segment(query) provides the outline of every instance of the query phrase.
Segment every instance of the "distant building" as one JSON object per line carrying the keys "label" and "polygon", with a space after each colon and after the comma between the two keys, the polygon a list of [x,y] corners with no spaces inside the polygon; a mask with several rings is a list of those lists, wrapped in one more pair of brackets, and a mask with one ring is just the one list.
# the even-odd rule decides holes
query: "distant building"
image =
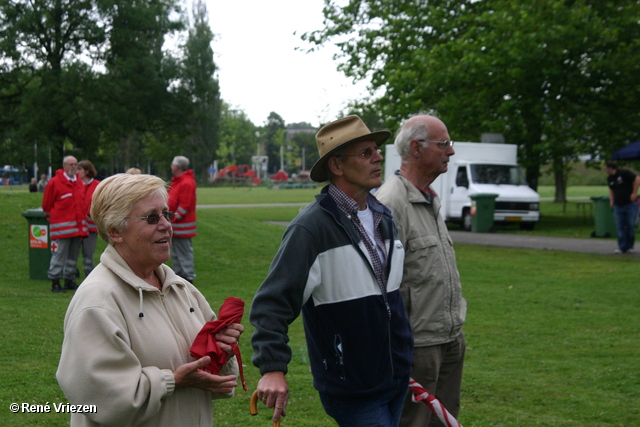
{"label": "distant building", "polygon": [[288,140],[292,139],[294,135],[302,133],[309,133],[314,134],[319,130],[315,128],[289,128],[285,130],[287,131],[285,136],[287,140]]}

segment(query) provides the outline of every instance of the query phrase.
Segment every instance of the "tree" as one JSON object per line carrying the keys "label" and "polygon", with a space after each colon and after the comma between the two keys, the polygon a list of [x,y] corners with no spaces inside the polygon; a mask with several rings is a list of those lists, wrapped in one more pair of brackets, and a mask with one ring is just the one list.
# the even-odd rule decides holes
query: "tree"
{"label": "tree", "polygon": [[223,102],[222,105],[221,128],[220,141],[219,147],[216,152],[216,156],[219,162],[219,168],[229,165],[236,164],[251,164],[251,157],[256,154],[256,149],[258,142],[258,129],[248,118],[244,111],[231,108],[227,103]]}
{"label": "tree", "polygon": [[286,140],[288,167],[287,172],[291,174],[304,170],[310,170],[313,165],[319,158],[315,135],[318,130],[310,124],[305,122],[289,124],[286,127]]}
{"label": "tree", "polygon": [[85,125],[85,119],[91,120],[95,118],[91,110],[87,109],[83,99],[86,95],[85,90],[92,75],[86,62],[104,51],[106,39],[104,27],[100,23],[101,15],[94,0],[44,0],[36,2],[15,0],[0,2],[0,58],[5,86],[5,105],[3,123],[14,129],[16,137],[30,141],[39,141],[43,144],[49,143],[60,161],[65,149],[65,142],[87,138],[91,133]]}
{"label": "tree", "polygon": [[[145,141],[153,140],[157,143],[175,147],[178,141],[183,141],[189,133],[187,126],[191,103],[190,99],[179,92],[171,90],[172,86],[180,78],[177,60],[163,50],[165,37],[184,28],[183,22],[175,17],[180,11],[177,0],[151,0],[140,2],[117,0],[103,0],[103,5],[108,21],[110,48],[105,54],[106,72],[100,79],[102,88],[109,96],[101,97],[99,106],[109,120],[103,128],[106,134],[105,141],[118,147],[116,152],[128,155],[121,161],[128,166],[139,164],[143,165],[149,161],[159,161],[165,171],[171,159],[160,158],[159,151],[145,151]],[[149,132],[153,133],[153,138],[144,135]]]}
{"label": "tree", "polygon": [[184,90],[189,94],[192,101],[192,111],[189,124],[189,134],[185,148],[191,155],[196,171],[206,173],[208,166],[213,162],[215,153],[219,145],[221,106],[219,84],[216,75],[217,68],[213,56],[211,45],[214,37],[210,27],[206,5],[202,0],[198,0],[193,6],[193,23],[190,29],[187,41],[184,47],[185,55],[183,62],[183,82]]}
{"label": "tree", "polygon": [[[544,0],[520,3],[502,0],[468,1],[439,0],[426,2],[379,0],[352,0],[342,7],[332,0],[326,0],[324,11],[326,26],[323,30],[305,34],[302,38],[318,46],[335,39],[342,53],[339,69],[355,79],[371,78],[371,92],[383,90],[372,106],[384,116],[389,127],[396,127],[401,120],[412,113],[431,108],[438,110],[454,139],[477,140],[482,132],[502,132],[508,142],[519,144],[520,160],[525,168],[530,185],[536,189],[541,166],[552,163],[556,176],[556,200],[564,199],[566,168],[580,154],[605,155],[640,135],[637,108],[640,92],[636,77],[640,69],[638,19],[640,3],[629,0],[612,3],[589,0]],[[612,145],[611,135],[615,133],[619,139]]]}
{"label": "tree", "polygon": [[264,143],[263,149],[269,159],[268,162],[270,170],[276,172],[280,167],[280,151],[286,148],[285,133],[285,122],[281,116],[275,112],[271,112],[268,117],[263,130],[262,135]]}
{"label": "tree", "polygon": [[64,153],[72,153],[79,157],[88,157],[97,164],[100,159],[111,164],[106,170],[121,171],[121,167],[131,165],[150,165],[151,161],[168,162],[158,157],[163,150],[148,150],[146,145],[175,147],[189,135],[190,114],[194,112],[192,94],[178,91],[181,67],[179,61],[164,49],[165,37],[183,29],[179,0],[45,0],[39,1],[13,0],[0,2],[0,121],[0,135],[5,142],[8,138],[30,148],[37,141],[42,153],[51,146],[53,164],[59,165]]}

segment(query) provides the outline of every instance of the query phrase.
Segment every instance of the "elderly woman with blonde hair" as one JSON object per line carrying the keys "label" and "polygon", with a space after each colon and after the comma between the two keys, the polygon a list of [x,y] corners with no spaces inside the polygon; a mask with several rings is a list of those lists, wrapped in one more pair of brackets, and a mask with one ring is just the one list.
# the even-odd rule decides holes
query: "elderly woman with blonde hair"
{"label": "elderly woman with blonde hair", "polygon": [[207,356],[194,361],[188,350],[205,322],[216,319],[216,315],[201,293],[191,284],[178,276],[164,263],[169,259],[172,234],[171,220],[173,213],[168,211],[166,184],[160,178],[148,175],[119,174],[106,179],[99,184],[93,196],[91,214],[100,235],[108,244],[98,264],[75,294],[68,308],[64,322],[64,338],[57,379],[69,402],[74,405],[97,405],[94,413],[75,413],[71,415],[71,426],[135,425],[144,426],[212,426],[212,398],[232,397],[238,373],[238,365],[231,346],[236,343],[244,328],[239,324],[232,324],[215,336],[220,347],[228,354],[229,361],[216,376],[202,370],[212,360]]}

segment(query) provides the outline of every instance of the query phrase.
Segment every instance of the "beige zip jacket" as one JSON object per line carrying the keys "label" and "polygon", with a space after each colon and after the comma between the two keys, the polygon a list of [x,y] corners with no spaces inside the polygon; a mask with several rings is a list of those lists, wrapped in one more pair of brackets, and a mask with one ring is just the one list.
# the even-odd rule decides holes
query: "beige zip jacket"
{"label": "beige zip jacket", "polygon": [[[64,338],[57,376],[58,381],[70,405],[96,405],[88,412],[71,414],[71,426],[211,426],[213,422],[212,399],[228,397],[232,395],[217,395],[194,388],[175,388],[174,370],[183,364],[194,361],[189,352],[191,344],[205,322],[216,319],[216,315],[202,294],[192,285],[176,275],[169,267],[163,264],[156,271],[163,284],[162,292],[136,276],[110,244],[100,258],[101,262],[84,281],[71,300],[64,321]],[[237,362],[234,356],[218,375],[238,374]]]}
{"label": "beige zip jacket", "polygon": [[401,291],[414,336],[415,348],[452,342],[461,332],[466,316],[467,304],[462,295],[462,290],[452,241],[444,221],[439,212],[441,206],[439,197],[432,197],[430,201],[423,193],[404,177],[394,173],[375,194],[376,198],[392,211],[398,230],[398,236],[405,248],[405,258]]}

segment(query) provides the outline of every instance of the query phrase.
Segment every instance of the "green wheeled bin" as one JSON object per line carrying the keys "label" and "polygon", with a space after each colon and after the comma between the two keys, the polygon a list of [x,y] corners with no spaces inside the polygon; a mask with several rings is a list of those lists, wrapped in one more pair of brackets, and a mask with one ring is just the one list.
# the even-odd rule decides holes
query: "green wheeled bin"
{"label": "green wheeled bin", "polygon": [[594,205],[594,220],[595,230],[591,233],[591,237],[601,237],[608,238],[610,237],[617,238],[617,233],[614,215],[613,214],[613,210],[610,205],[610,201],[609,196],[592,196],[591,199]]}
{"label": "green wheeled bin", "polygon": [[495,199],[499,196],[498,194],[488,193],[478,193],[470,195],[471,201],[471,210],[470,210],[472,222],[471,223],[471,232],[477,232],[486,233],[495,231],[494,225]]}
{"label": "green wheeled bin", "polygon": [[21,214],[28,220],[29,244],[29,278],[35,280],[48,280],[47,272],[49,268],[51,256],[51,247],[49,223],[42,209],[29,209]]}

